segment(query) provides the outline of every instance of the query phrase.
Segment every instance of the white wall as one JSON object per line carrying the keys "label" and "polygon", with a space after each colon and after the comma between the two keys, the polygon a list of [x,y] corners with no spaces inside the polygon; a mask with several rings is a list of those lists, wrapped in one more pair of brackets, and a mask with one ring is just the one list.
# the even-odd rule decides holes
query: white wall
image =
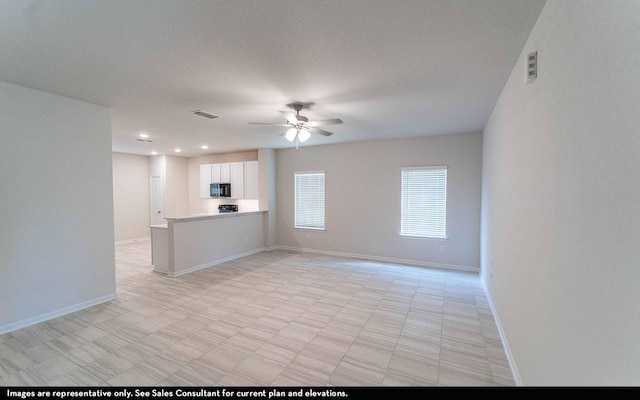
{"label": "white wall", "polygon": [[164,181],[164,177],[166,172],[166,155],[157,155],[149,157],[149,168],[151,176],[160,176]]}
{"label": "white wall", "polygon": [[179,217],[189,215],[189,199],[188,195],[189,179],[189,158],[164,155],[150,156],[149,163],[149,172],[151,177],[157,176],[161,178],[162,186],[162,204],[164,217]]}
{"label": "white wall", "polygon": [[184,157],[166,156],[166,176],[164,188],[165,190],[165,217],[171,217],[184,216],[189,215],[188,182],[189,180],[189,159]]}
{"label": "white wall", "polygon": [[[481,169],[482,139],[480,133],[473,133],[398,140],[364,142],[310,147],[301,147],[299,151],[289,149],[277,150],[277,230],[278,244],[291,247],[415,261],[436,266],[479,267]],[[449,240],[440,240],[400,237],[401,167],[426,165],[448,165],[447,231]],[[326,231],[317,231],[294,229],[294,172],[325,170],[325,215]],[[444,251],[439,251],[442,244]]]}
{"label": "white wall", "polygon": [[32,323],[115,296],[115,277],[110,111],[102,107],[9,84],[0,82],[0,224],[0,333]]}
{"label": "white wall", "polygon": [[260,211],[252,214],[227,214],[208,219],[194,220],[183,222],[169,222],[168,235],[168,275],[177,276],[237,258],[241,255],[248,255],[260,251],[264,248],[264,215]]}
{"label": "white wall", "polygon": [[225,163],[251,161],[258,160],[258,150],[244,152],[219,154],[188,158],[188,188],[189,214],[201,214],[216,211],[219,204],[238,204],[239,208],[247,208],[253,210],[258,210],[257,202],[253,200],[208,199],[200,199],[200,165],[204,164]]}
{"label": "white wall", "polygon": [[[494,303],[522,381],[526,385],[640,385],[640,379],[640,166],[640,1],[565,1],[548,0],[497,103],[484,132],[482,222],[482,278]],[[538,50],[539,68],[537,82],[524,85],[524,61],[526,54]]]}
{"label": "white wall", "polygon": [[262,148],[258,150],[259,172],[259,176],[258,180],[259,186],[259,202],[258,207],[260,211],[269,211],[264,214],[265,219],[264,226],[265,230],[264,235],[264,244],[267,249],[271,248],[277,245],[277,218],[276,195],[276,153],[274,149]]}
{"label": "white wall", "polygon": [[117,153],[112,153],[113,171],[114,215],[115,242],[149,237],[150,202],[149,191],[150,161],[148,156]]}

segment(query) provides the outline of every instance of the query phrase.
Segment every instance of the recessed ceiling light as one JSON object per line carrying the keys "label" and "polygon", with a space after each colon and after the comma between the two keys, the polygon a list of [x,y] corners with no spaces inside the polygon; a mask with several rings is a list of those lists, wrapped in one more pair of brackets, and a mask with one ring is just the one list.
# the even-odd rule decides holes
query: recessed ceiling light
{"label": "recessed ceiling light", "polygon": [[174,151],[178,153],[182,151],[180,148],[175,148]]}
{"label": "recessed ceiling light", "polygon": [[139,137],[143,138],[147,138],[150,136],[147,133],[143,132],[139,134]]}
{"label": "recessed ceiling light", "polygon": [[200,147],[204,150],[208,149],[208,145],[203,145]]}
{"label": "recessed ceiling light", "polygon": [[151,155],[156,155],[159,153],[157,151],[153,151],[152,150]]}

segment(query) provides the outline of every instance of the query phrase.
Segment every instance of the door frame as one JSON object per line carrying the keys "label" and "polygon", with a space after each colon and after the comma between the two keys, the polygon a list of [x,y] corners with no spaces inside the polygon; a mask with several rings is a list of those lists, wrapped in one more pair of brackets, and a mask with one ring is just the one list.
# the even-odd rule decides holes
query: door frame
{"label": "door frame", "polygon": [[[163,185],[161,176],[150,176],[150,225],[156,225],[165,223],[164,216],[164,205],[162,193],[163,189]],[[161,211],[157,213],[153,211],[156,209],[154,207],[153,190],[154,180],[157,180],[158,184],[159,192],[160,192],[158,197],[159,207],[156,207]],[[162,218],[159,223],[153,222],[159,213]]]}

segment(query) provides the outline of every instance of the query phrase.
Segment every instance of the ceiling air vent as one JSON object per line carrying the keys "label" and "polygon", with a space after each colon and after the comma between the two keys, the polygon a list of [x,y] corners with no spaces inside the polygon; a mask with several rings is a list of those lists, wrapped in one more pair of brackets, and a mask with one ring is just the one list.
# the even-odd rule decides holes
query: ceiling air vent
{"label": "ceiling air vent", "polygon": [[190,111],[190,113],[207,118],[212,119],[220,118],[220,116],[204,111],[200,110],[193,110],[195,111]]}
{"label": "ceiling air vent", "polygon": [[154,141],[149,139],[139,138],[135,139],[139,142],[148,143],[153,143]]}

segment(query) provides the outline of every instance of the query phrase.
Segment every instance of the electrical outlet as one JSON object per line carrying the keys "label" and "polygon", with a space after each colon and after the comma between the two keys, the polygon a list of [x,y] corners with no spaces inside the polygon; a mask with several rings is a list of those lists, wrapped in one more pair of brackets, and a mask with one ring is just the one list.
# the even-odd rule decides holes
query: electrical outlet
{"label": "electrical outlet", "polygon": [[249,240],[248,236],[245,236],[245,242],[248,242]]}
{"label": "electrical outlet", "polygon": [[525,74],[526,72],[525,81],[527,83],[531,83],[537,79],[537,51],[528,54],[525,66]]}
{"label": "electrical outlet", "polygon": [[308,233],[306,233],[306,239],[310,239],[310,234]]}
{"label": "electrical outlet", "polygon": [[442,252],[446,251],[445,250],[445,246],[444,245],[440,245],[439,247],[439,251]]}

